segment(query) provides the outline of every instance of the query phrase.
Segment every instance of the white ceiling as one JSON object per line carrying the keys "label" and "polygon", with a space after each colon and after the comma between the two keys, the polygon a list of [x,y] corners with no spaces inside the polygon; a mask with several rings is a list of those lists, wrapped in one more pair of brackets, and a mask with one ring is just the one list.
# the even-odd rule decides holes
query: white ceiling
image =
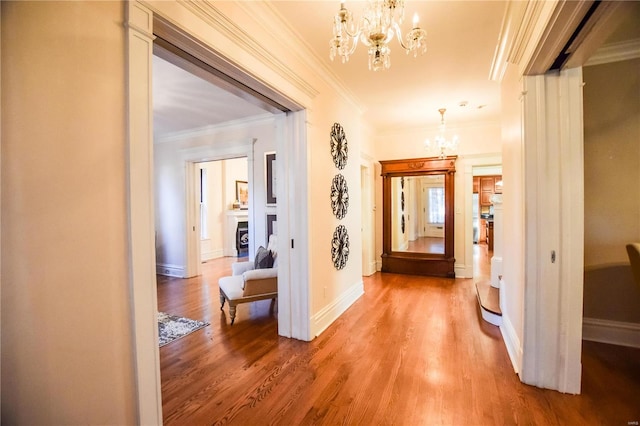
{"label": "white ceiling", "polygon": [[155,140],[177,133],[206,127],[231,121],[244,119],[258,115],[266,114],[266,111],[215,85],[159,57],[154,55],[153,60],[153,128]]}
{"label": "white ceiling", "polygon": [[[365,105],[365,117],[369,123],[376,123],[377,130],[389,130],[400,127],[420,127],[437,125],[440,118],[438,108],[447,108],[446,117],[449,125],[497,119],[499,111],[499,83],[489,81],[489,73],[500,29],[506,3],[501,1],[405,1],[405,22],[401,27],[404,32],[411,28],[413,13],[418,13],[421,27],[427,32],[427,53],[416,58],[405,53],[395,38],[391,42],[391,69],[375,72],[368,70],[366,46],[359,45],[351,59],[343,65],[338,58],[332,63],[329,58],[329,41],[332,36],[332,19],[340,7],[340,1],[277,1],[272,4],[309,45],[317,56],[342,80]],[[355,19],[360,18],[366,1],[348,1],[344,5],[351,10]],[[461,101],[469,102],[466,107],[459,107]]]}
{"label": "white ceiling", "polygon": [[[350,61],[343,65],[337,58],[335,62],[329,61],[329,41],[332,36],[332,19],[340,6],[340,1],[271,1],[273,8],[305,42],[316,57],[337,76],[361,103],[367,122],[374,123],[377,131],[392,131],[399,128],[423,128],[436,126],[440,119],[438,108],[446,108],[447,124],[451,127],[483,122],[498,121],[500,109],[500,84],[489,80],[490,70],[506,5],[506,1],[490,0],[406,1],[404,31],[410,26],[414,12],[418,12],[421,27],[427,31],[427,53],[416,58],[406,55],[395,38],[391,42],[391,70],[375,72],[368,70],[366,48],[359,46]],[[264,114],[266,111],[195,76],[174,66],[162,59],[154,56],[154,130],[156,137]],[[364,1],[347,1],[346,5],[359,19]],[[637,21],[631,20],[628,26],[637,32]],[[243,5],[250,9],[254,2],[248,2]],[[461,107],[460,102],[467,102],[467,106]]]}

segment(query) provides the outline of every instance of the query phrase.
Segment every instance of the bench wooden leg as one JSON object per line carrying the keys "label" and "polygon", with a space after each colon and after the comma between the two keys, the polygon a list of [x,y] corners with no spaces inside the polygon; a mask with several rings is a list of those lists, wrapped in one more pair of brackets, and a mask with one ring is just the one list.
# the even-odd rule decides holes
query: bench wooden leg
{"label": "bench wooden leg", "polygon": [[220,301],[221,305],[220,310],[224,310],[223,309],[225,302],[226,299],[221,290],[220,295]]}
{"label": "bench wooden leg", "polygon": [[229,306],[229,312],[231,319],[231,325],[235,324],[234,323],[235,318],[236,314],[236,306],[230,303]]}

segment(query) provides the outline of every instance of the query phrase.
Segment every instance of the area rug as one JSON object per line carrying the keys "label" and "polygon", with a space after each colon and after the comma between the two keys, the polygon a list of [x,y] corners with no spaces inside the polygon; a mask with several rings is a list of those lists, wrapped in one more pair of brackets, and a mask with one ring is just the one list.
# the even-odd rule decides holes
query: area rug
{"label": "area rug", "polygon": [[168,314],[162,312],[158,312],[159,347],[161,347],[176,340],[202,328],[210,324],[207,322],[200,321]]}

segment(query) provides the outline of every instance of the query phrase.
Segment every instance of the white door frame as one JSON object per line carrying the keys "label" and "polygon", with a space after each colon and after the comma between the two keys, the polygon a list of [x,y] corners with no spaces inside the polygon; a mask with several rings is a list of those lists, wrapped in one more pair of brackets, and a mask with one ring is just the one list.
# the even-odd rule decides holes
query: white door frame
{"label": "white door frame", "polygon": [[575,394],[580,393],[582,327],[584,241],[583,121],[582,110],[582,68],[574,68],[555,73],[524,77],[525,195],[525,278],[523,350],[521,380],[525,383]]}
{"label": "white door frame", "polygon": [[[138,424],[162,424],[162,406],[157,323],[157,299],[155,257],[152,108],[152,70],[154,14],[150,8],[136,1],[125,2],[127,73],[128,168],[127,173],[129,209],[128,213],[132,331],[135,370]],[[279,255],[279,303],[278,322],[280,334],[304,340],[310,340],[308,249],[307,173],[308,167],[305,111],[288,114],[280,123],[277,147],[279,158],[277,164],[279,175],[286,174],[287,178],[278,180],[279,201],[277,210],[280,220],[288,220],[287,231],[278,231],[285,237],[278,240]],[[283,105],[295,105],[287,98],[272,89],[266,96],[273,93]],[[195,44],[195,40],[175,27],[178,38],[184,34],[187,45]],[[239,68],[235,68],[236,73],[242,73],[248,81],[253,79]],[[160,4],[159,7],[181,7],[175,4]],[[208,46],[204,43],[197,46],[200,51]],[[287,249],[295,237],[295,248]]]}
{"label": "white door frame", "polygon": [[[242,157],[246,157],[248,170],[252,169],[254,161],[253,148],[256,139],[252,138],[230,142],[222,147],[206,146],[183,151],[182,156],[185,166],[185,273],[185,277],[192,277],[201,275],[200,234],[199,209],[197,205],[197,189],[199,183],[196,177],[197,163],[211,161],[218,161]],[[249,219],[249,235],[250,241],[255,241],[253,225],[254,219],[253,200],[250,200],[248,213]],[[253,197],[254,191],[251,190],[253,185],[252,174],[248,173],[249,196]]]}
{"label": "white door frame", "polygon": [[362,254],[362,270],[364,276],[369,276],[376,272],[375,249],[375,233],[373,224],[375,209],[373,201],[374,175],[375,173],[373,165],[374,160],[366,155],[362,155],[361,160],[361,205],[361,216]]}

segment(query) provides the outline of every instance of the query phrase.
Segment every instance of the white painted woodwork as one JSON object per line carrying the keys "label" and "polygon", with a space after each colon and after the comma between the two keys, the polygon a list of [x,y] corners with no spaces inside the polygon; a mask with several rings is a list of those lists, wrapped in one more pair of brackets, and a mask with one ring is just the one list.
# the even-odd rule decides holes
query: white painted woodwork
{"label": "white painted woodwork", "polygon": [[492,197],[492,201],[494,209],[493,220],[493,255],[491,259],[491,287],[500,288],[500,280],[503,273],[502,265],[503,247],[503,234],[502,230],[503,226],[503,209],[502,194],[494,194]]}
{"label": "white painted woodwork", "polygon": [[162,411],[158,337],[155,251],[154,238],[154,210],[152,176],[153,158],[151,81],[152,83],[153,17],[151,11],[137,2],[126,2],[127,69],[128,77],[127,91],[128,109],[128,171],[130,271],[130,280],[133,311],[132,316],[136,372],[138,423],[145,425],[162,424]]}
{"label": "white painted woodwork", "polygon": [[541,76],[525,77],[525,114],[524,118],[525,142],[525,190],[527,219],[525,234],[526,275],[524,321],[523,361],[521,379],[526,383],[570,393],[580,393],[581,369],[583,255],[584,250],[583,235],[584,200],[582,179],[576,178],[583,176],[582,93],[582,71],[578,68]]}

